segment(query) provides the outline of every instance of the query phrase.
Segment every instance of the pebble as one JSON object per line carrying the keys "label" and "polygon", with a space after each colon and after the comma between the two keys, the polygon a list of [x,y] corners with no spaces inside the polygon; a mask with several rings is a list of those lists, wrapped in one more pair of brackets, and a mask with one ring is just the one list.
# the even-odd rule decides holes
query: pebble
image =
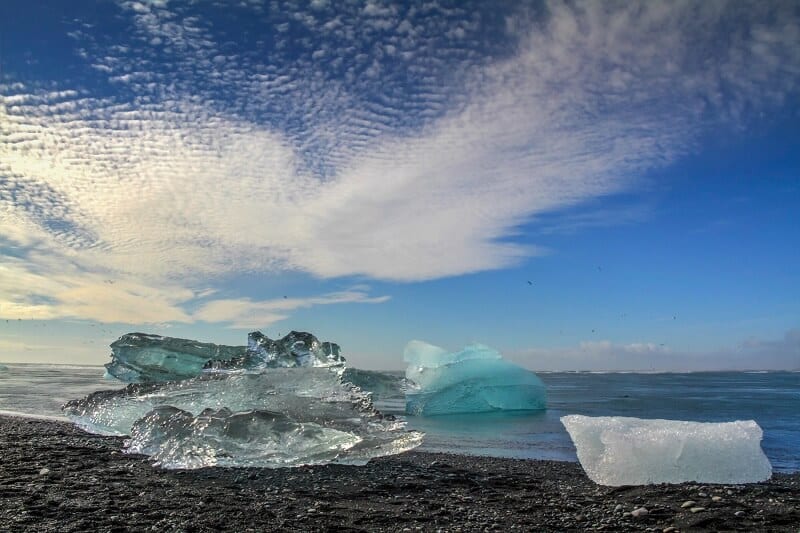
{"label": "pebble", "polygon": [[[619,491],[603,488],[599,496],[597,487],[584,477],[573,480],[580,467],[559,462],[555,485],[534,491],[552,463],[535,463],[536,471],[529,478],[525,465],[494,459],[471,459],[414,453],[372,461],[368,467],[316,467],[312,470],[260,470],[256,480],[250,480],[245,472],[218,469],[167,473],[149,468],[147,459],[138,459],[140,466],[132,472],[125,467],[131,456],[113,458],[107,451],[121,445],[121,439],[109,439],[108,445],[97,437],[96,451],[77,452],[68,426],[56,427],[58,435],[28,440],[24,446],[6,444],[21,441],[10,422],[0,417],[0,448],[4,455],[0,471],[8,472],[7,452],[15,451],[18,479],[0,474],[0,492],[5,497],[0,506],[0,530],[19,531],[35,523],[61,520],[59,530],[83,531],[120,529],[120,521],[134,521],[142,531],[210,530],[222,522],[239,531],[259,531],[264,518],[271,520],[276,530],[331,529],[355,522],[366,531],[384,528],[416,533],[416,523],[425,531],[494,531],[533,531],[596,530],[613,531],[632,530],[674,533],[687,529],[744,530],[797,530],[800,512],[796,505],[800,477],[779,477],[767,484],[755,484],[738,487],[705,487],[690,484]],[[187,499],[191,495],[210,505],[159,510],[154,501]],[[270,512],[262,518],[241,513],[242,505]],[[424,506],[418,503],[417,496],[426,488],[434,492]],[[42,457],[56,449],[67,447],[71,454],[50,456],[44,463]],[[706,506],[706,514],[689,517],[684,513],[695,507]],[[681,508],[680,496],[696,496],[689,507]],[[20,509],[19,514],[1,512],[4,507]],[[517,507],[529,496],[524,515]],[[650,504],[647,515],[633,512]],[[456,484],[448,480],[450,472],[457,472]],[[428,468],[434,458],[438,461],[436,470]],[[704,502],[698,495],[701,491],[709,495]],[[721,496],[720,503],[712,503],[713,495]],[[27,427],[17,433],[28,436]],[[49,474],[38,473],[46,466]]]}
{"label": "pebble", "polygon": [[699,507],[694,507],[690,508],[690,512],[692,513],[696,513],[701,512],[707,510],[705,509],[707,508],[698,506]]}
{"label": "pebble", "polygon": [[708,494],[704,492],[700,492],[699,491],[698,496],[702,498],[708,497]]}
{"label": "pebble", "polygon": [[710,499],[715,502],[718,502],[722,500],[722,497],[720,496],[714,496]]}
{"label": "pebble", "polygon": [[50,472],[51,471],[47,468],[43,468],[39,471],[39,475],[44,476],[48,475]]}
{"label": "pebble", "polygon": [[634,517],[646,516],[650,513],[649,512],[646,508],[642,507],[634,510],[629,514]]}
{"label": "pebble", "polygon": [[688,508],[693,506],[697,503],[696,502],[692,500],[687,500],[689,501],[685,501],[681,506],[681,508]]}

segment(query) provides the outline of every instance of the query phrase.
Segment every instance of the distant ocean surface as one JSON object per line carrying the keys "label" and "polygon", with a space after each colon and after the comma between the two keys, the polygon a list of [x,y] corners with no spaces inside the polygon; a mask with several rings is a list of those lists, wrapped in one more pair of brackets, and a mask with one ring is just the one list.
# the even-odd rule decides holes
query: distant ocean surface
{"label": "distant ocean surface", "polygon": [[[699,373],[539,373],[548,390],[548,410],[538,413],[501,413],[428,417],[407,417],[409,428],[426,432],[422,450],[505,457],[547,459],[576,461],[574,446],[559,420],[562,415],[579,414],[594,416],[625,416],[714,422],[755,419],[764,431],[762,446],[775,471],[789,472],[800,471],[800,372],[703,372]],[[62,417],[60,406],[68,400],[82,397],[96,390],[121,388],[124,384],[112,379],[105,379],[103,367],[25,364],[5,364],[0,367],[0,411],[31,415]],[[377,399],[376,406],[384,412],[403,415],[404,402],[401,396]],[[402,372],[387,372],[381,378],[401,380]]]}

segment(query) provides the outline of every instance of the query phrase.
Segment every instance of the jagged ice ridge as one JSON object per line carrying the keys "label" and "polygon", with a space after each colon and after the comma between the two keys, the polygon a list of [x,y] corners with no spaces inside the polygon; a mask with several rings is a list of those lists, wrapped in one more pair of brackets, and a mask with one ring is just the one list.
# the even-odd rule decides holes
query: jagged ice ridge
{"label": "jagged ice ridge", "polygon": [[95,392],[82,399],[70,401],[64,407],[65,414],[78,425],[90,432],[109,435],[129,435],[124,448],[128,453],[144,453],[151,456],[157,465],[167,468],[197,468],[207,466],[258,466],[273,467],[334,462],[352,464],[363,464],[373,457],[398,453],[419,446],[423,434],[405,430],[405,423],[375,410],[369,393],[343,379],[345,360],[337,344],[318,341],[311,333],[293,332],[275,341],[255,331],[249,335],[247,347],[233,347],[138,333],[125,335],[112,344],[112,362],[107,365],[108,373],[132,383],[120,390]]}

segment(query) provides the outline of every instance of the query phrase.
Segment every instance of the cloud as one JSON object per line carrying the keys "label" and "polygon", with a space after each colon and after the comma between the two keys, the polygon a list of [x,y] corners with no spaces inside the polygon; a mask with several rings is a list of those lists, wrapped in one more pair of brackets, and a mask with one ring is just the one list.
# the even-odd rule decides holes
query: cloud
{"label": "cloud", "polygon": [[31,253],[23,257],[5,256],[0,268],[0,319],[29,319],[42,320],[66,318],[77,318],[108,322],[128,323],[191,322],[190,316],[181,308],[181,304],[193,298],[193,292],[175,284],[146,284],[130,279],[108,278],[98,274],[83,271],[65,258],[53,265],[51,256]]}
{"label": "cloud", "polygon": [[608,340],[580,342],[578,346],[552,349],[534,348],[509,352],[509,357],[531,369],[545,371],[696,371],[729,370],[800,370],[800,329],[791,329],[779,340],[749,339],[729,348],[700,352],[694,352],[674,350],[669,345],[643,342],[624,344],[614,343]]}
{"label": "cloud", "polygon": [[540,217],[537,227],[539,234],[572,234],[589,229],[616,226],[640,222],[647,219],[652,213],[652,208],[645,205],[630,205],[621,207],[589,209],[585,207],[579,211],[562,213],[557,215]]}
{"label": "cloud", "polygon": [[800,329],[796,328],[787,331],[782,339],[774,340],[748,339],[739,344],[735,349],[734,356],[740,368],[748,364],[752,365],[756,361],[761,368],[782,368],[796,370],[800,370]]}
{"label": "cloud", "polygon": [[[176,282],[158,282],[142,283],[131,277],[125,278],[114,276],[112,272],[99,273],[85,270],[85,265],[68,256],[55,256],[54,251],[45,247],[43,241],[34,239],[24,242],[24,246],[9,246],[13,241],[0,239],[0,250],[5,249],[4,260],[0,265],[0,319],[48,320],[53,319],[76,318],[108,323],[143,324],[164,326],[170,323],[193,323],[199,320],[210,322],[230,322],[232,327],[258,329],[287,318],[293,310],[315,306],[352,303],[381,303],[389,300],[388,296],[370,297],[368,285],[356,285],[347,290],[302,298],[288,297],[274,300],[254,301],[247,299],[212,299],[219,292],[214,288],[189,289]],[[185,310],[199,303],[200,307],[193,314]],[[21,231],[29,239],[35,232]],[[39,237],[47,237],[46,232],[39,232]],[[14,250],[21,255],[10,255]]]}
{"label": "cloud", "polygon": [[324,295],[304,298],[287,298],[257,301],[253,301],[248,298],[216,300],[209,302],[201,307],[194,315],[197,319],[209,322],[229,322],[233,328],[251,329],[265,327],[289,317],[292,311],[299,309],[323,305],[354,303],[382,303],[389,300],[389,296],[372,297],[359,287],[346,291],[330,293]]}
{"label": "cloud", "polygon": [[[315,3],[308,11],[225,4],[219,7],[241,23],[235,43],[221,24],[212,24],[214,6],[199,7],[193,4],[122,2],[119,14],[130,29],[117,38],[85,29],[72,34],[89,83],[84,86],[44,78],[0,86],[0,234],[22,250],[37,241],[35,261],[15,264],[15,274],[39,276],[23,304],[30,313],[101,315],[118,300],[131,309],[118,319],[191,320],[185,309],[195,286],[208,287],[216,279],[241,273],[299,271],[321,278],[352,276],[404,281],[425,280],[511,266],[541,252],[535,246],[514,242],[520,226],[541,217],[630,188],[648,170],[668,164],[695,148],[696,138],[714,128],[742,128],[756,111],[779,105],[796,92],[800,63],[797,14],[790,3],[669,3],[614,4],[549,2],[543,12],[510,11],[507,24],[483,9]],[[205,309],[240,324],[247,311],[273,321],[286,311],[240,300]],[[37,303],[33,295],[75,299],[73,309]],[[79,278],[60,278],[55,264],[68,257]],[[130,281],[109,290],[100,282],[105,275]],[[278,31],[264,35],[263,27],[285,27],[292,37],[291,47]]]}

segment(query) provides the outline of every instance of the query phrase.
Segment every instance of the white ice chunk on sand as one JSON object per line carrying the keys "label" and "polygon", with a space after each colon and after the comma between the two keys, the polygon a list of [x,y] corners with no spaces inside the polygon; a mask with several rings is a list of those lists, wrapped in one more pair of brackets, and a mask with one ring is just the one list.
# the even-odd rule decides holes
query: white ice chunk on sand
{"label": "white ice chunk on sand", "polygon": [[765,481],[771,477],[772,466],[760,447],[763,431],[753,420],[718,423],[709,423],[624,417],[591,417],[579,415],[570,415],[560,418],[576,447],[578,459],[591,480],[599,484],[614,486],[689,482],[735,484]]}

